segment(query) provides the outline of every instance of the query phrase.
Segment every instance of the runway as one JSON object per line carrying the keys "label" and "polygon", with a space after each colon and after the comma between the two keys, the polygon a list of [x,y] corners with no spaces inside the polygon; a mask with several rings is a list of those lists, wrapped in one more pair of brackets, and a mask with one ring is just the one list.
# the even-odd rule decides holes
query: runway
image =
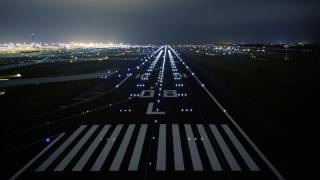
{"label": "runway", "polygon": [[32,78],[15,80],[1,81],[0,83],[0,87],[9,87],[27,85],[38,84],[42,84],[53,83],[70,81],[79,80],[93,79],[102,78],[106,78],[114,73],[115,72],[112,72],[108,73],[97,73],[83,74],[79,74],[63,76],[52,77]]}
{"label": "runway", "polygon": [[[204,179],[285,179],[267,157],[263,150],[259,149],[237,122],[228,112],[228,108],[224,107],[214,95],[214,91],[208,89],[198,75],[189,64],[187,60],[181,58],[179,53],[170,46],[166,45],[147,55],[148,59],[142,58],[139,63],[109,77],[89,93],[83,96],[84,101],[70,103],[59,109],[20,123],[12,127],[12,132],[0,135],[2,141],[13,147],[27,141],[47,140],[46,144],[40,143],[30,147],[8,153],[7,160],[10,168],[9,175],[10,180],[17,179],[111,179],[127,178],[134,179],[174,179],[178,178],[189,179],[199,178]],[[20,159],[13,163],[11,158]]]}

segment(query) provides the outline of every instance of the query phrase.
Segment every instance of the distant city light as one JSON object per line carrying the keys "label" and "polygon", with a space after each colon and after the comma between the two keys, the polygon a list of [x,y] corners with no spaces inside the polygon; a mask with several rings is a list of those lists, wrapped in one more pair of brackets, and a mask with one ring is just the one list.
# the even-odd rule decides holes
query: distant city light
{"label": "distant city light", "polygon": [[38,43],[34,42],[29,44],[25,43],[13,43],[12,42],[8,43],[0,44],[0,52],[3,51],[25,51],[39,49],[60,49],[64,48],[67,49],[86,48],[127,48],[146,47],[150,47],[148,46],[134,45],[119,43],[94,43],[90,42],[90,43],[81,42],[61,43],[50,43],[52,44],[46,43]]}

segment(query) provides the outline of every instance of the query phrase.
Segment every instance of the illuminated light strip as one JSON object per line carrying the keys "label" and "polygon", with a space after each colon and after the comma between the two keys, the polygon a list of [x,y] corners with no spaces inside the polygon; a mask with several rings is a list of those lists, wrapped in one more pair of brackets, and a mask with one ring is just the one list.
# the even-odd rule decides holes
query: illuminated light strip
{"label": "illuminated light strip", "polygon": [[163,61],[161,72],[163,75],[164,71],[164,66],[166,61],[167,47],[166,45],[165,50]]}
{"label": "illuminated light strip", "polygon": [[[168,50],[169,58],[170,58],[170,62],[173,62],[173,57],[170,50]],[[176,79],[176,75],[174,73],[174,79]],[[176,71],[174,70],[172,69],[172,71]],[[174,62],[173,64],[175,64]]]}
{"label": "illuminated light strip", "polygon": [[152,68],[154,68],[154,67],[158,61],[160,57],[162,54],[163,50],[161,50],[158,55],[157,55],[155,59],[151,64]]}
{"label": "illuminated light strip", "polygon": [[168,50],[169,58],[170,58],[170,62],[173,62],[173,57],[170,50]]}
{"label": "illuminated light strip", "polygon": [[163,52],[163,51],[162,49],[156,57],[154,61],[153,60],[154,66],[155,64],[159,59]]}
{"label": "illuminated light strip", "polygon": [[14,180],[16,179],[27,169],[37,160],[49,149],[65,135],[65,133],[61,133],[54,141],[47,146],[38,154],[24,166],[16,173],[8,180]]}
{"label": "illuminated light strip", "polygon": [[161,50],[164,46],[161,46],[160,48],[153,53],[150,57],[153,57],[157,52]]}
{"label": "illuminated light strip", "polygon": [[[201,82],[194,74],[190,69],[191,68],[186,68],[193,76],[196,80],[203,88],[210,97],[218,106],[220,108],[230,121],[236,128],[246,140],[250,145],[256,152],[260,157],[266,164],[269,168],[279,180],[285,180],[285,179],[282,175],[269,160],[255,144],[242,129],[236,122],[233,118],[224,108],[219,102],[211,93]],[[178,55],[176,51],[174,50],[169,46],[169,47],[174,53],[178,59],[181,59]]]}

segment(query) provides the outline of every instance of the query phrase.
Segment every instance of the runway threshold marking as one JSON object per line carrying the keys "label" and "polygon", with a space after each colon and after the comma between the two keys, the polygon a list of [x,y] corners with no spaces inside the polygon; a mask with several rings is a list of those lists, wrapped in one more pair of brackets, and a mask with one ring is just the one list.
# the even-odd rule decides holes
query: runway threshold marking
{"label": "runway threshold marking", "polygon": [[106,143],[104,147],[100,153],[94,164],[91,169],[91,171],[100,171],[113,145],[123,126],[122,123],[121,125],[117,125],[116,129],[113,132],[107,143]]}
{"label": "runway threshold marking", "polygon": [[190,124],[185,124],[185,131],[187,136],[189,149],[190,151],[191,157],[193,168],[196,171],[202,171],[203,169],[203,167],[200,158],[199,152],[195,142],[195,138],[192,131],[191,126]]}
{"label": "runway threshold marking", "polygon": [[223,153],[225,158],[226,158],[227,162],[229,165],[232,171],[241,171],[241,169],[239,165],[235,159],[235,158],[231,152],[228,146],[224,140],[222,136],[215,125],[212,124],[211,123],[210,128],[216,139]]}
{"label": "runway threshold marking", "polygon": [[236,137],[232,131],[229,127],[230,126],[222,125],[222,127],[228,136],[230,140],[231,140],[233,144],[236,148],[243,159],[251,171],[260,171],[260,170],[254,161],[251,157],[247,152],[240,142]]}
{"label": "runway threshold marking", "polygon": [[81,171],[87,162],[98,146],[99,144],[103,139],[105,135],[108,131],[110,127],[110,125],[105,125],[98,135],[94,140],[86,151],[81,158],[77,163],[73,169],[71,170],[74,171]]}
{"label": "runway threshold marking", "polygon": [[130,171],[137,171],[139,166],[140,159],[143,147],[144,142],[147,129],[148,126],[146,124],[142,124],[140,129],[134,149],[130,162],[128,169]]}
{"label": "runway threshold marking", "polygon": [[174,156],[174,160],[175,170],[178,171],[183,171],[185,169],[184,166],[184,162],[183,157],[180,137],[179,126],[178,124],[173,124],[172,126],[173,144]]}
{"label": "runway threshold marking", "polygon": [[[211,171],[222,171],[225,169],[230,168],[232,172],[237,172],[242,171],[238,162],[243,160],[246,164],[242,166],[248,166],[250,172],[257,172],[259,169],[250,160],[250,155],[242,146],[238,139],[234,139],[233,133],[228,125],[224,124],[218,127],[213,124],[209,124],[206,131],[204,124],[199,124],[193,125],[184,123],[180,132],[179,124],[166,125],[168,124],[159,124],[159,129],[157,145],[150,148],[157,151],[155,157],[156,164],[155,171],[167,171],[167,163],[173,163],[174,171],[185,171],[186,166],[192,166],[193,171],[200,171],[204,170],[202,162],[208,159]],[[122,124],[117,124],[112,131],[110,138],[104,137],[111,127],[111,125],[103,125],[103,127],[91,143],[87,142],[101,125],[91,125],[89,129],[86,125],[82,125],[77,129],[64,141],[47,157],[35,171],[38,172],[48,170],[50,166],[57,163],[56,169],[52,170],[55,172],[65,171],[66,167],[70,166],[70,162],[74,160],[77,162],[73,167],[72,171],[77,172],[82,171],[85,166],[90,166],[92,171],[100,171],[109,155],[116,141],[120,143],[116,150],[115,155],[113,155],[109,171],[119,171],[125,155],[127,153],[130,142],[135,141],[129,164],[127,168],[128,171],[138,171],[140,160],[144,145],[148,124],[141,124],[139,130],[137,137],[132,135],[135,130],[137,125],[131,123],[125,130]],[[226,159],[226,168],[222,167],[216,153],[218,149],[222,151],[221,159]],[[91,165],[87,164],[92,156],[97,150],[99,145],[103,146],[101,151],[97,152],[97,156],[93,160]],[[39,156],[45,153],[43,150],[39,155],[29,162],[22,170],[23,171],[36,161]],[[234,157],[229,148],[233,147],[241,154],[236,158]],[[85,144],[88,144],[85,150],[84,154],[80,155],[78,160],[75,159],[79,153],[79,149],[83,149]],[[205,152],[201,157],[198,150],[201,143],[203,145]],[[168,153],[167,151],[169,145],[167,141],[168,138],[172,139],[172,149]],[[184,162],[186,156],[191,157],[191,164]],[[200,137],[197,144],[194,133],[199,132]],[[121,131],[125,131],[124,136],[117,141],[119,135]],[[86,130],[76,143],[74,140],[84,131],[84,127]],[[69,152],[65,152],[72,142],[74,145]],[[64,135],[64,133],[56,139],[50,147]],[[167,153],[173,154],[172,160],[168,158]],[[185,130],[186,138],[181,136],[183,129]],[[187,146],[182,146],[182,141],[187,143]],[[167,126],[172,133],[167,132]],[[183,149],[187,150],[187,153],[183,153]],[[61,157],[62,161],[57,162]],[[216,145],[211,142],[216,141]],[[225,135],[226,140],[222,137]],[[62,157],[62,154],[67,154]],[[209,136],[211,133],[213,136]],[[213,139],[208,138],[213,137]]]}
{"label": "runway threshold marking", "polygon": [[80,149],[87,141],[95,131],[98,127],[98,125],[93,125],[89,130],[80,140],[73,148],[65,157],[57,166],[54,170],[55,171],[63,171],[65,168],[75,156],[80,150]]}
{"label": "runway threshold marking", "polygon": [[214,171],[221,171],[223,170],[217,156],[215,151],[212,146],[205,130],[203,125],[201,124],[197,124],[197,127],[199,132],[202,139],[203,144],[205,148],[205,150],[207,154],[211,167]]}
{"label": "runway threshold marking", "polygon": [[134,124],[130,124],[128,128],[125,135],[124,134],[124,139],[123,139],[112,163],[109,169],[111,171],[118,171],[120,167],[122,161],[128,146],[132,135],[134,130],[135,126]]}
{"label": "runway threshold marking", "polygon": [[64,143],[49,157],[35,170],[38,172],[40,172],[44,171],[50,166],[52,162],[58,158],[58,157],[71,143],[87,126],[88,125],[81,125]]}
{"label": "runway threshold marking", "polygon": [[165,171],[166,169],[166,124],[160,124],[159,134],[158,143],[157,157],[156,170],[159,171]]}

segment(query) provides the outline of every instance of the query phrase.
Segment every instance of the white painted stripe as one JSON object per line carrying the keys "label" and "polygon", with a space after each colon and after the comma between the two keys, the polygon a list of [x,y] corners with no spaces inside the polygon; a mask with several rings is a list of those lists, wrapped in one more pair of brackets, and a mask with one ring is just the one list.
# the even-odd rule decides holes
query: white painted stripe
{"label": "white painted stripe", "polygon": [[80,150],[81,148],[88,140],[98,127],[98,125],[93,125],[88,131],[80,140],[66,156],[57,166],[54,170],[55,171],[63,171],[65,168],[75,156]]}
{"label": "white painted stripe", "polygon": [[138,135],[136,144],[134,148],[133,155],[132,155],[130,163],[128,169],[130,171],[137,171],[139,166],[140,159],[143,147],[144,142],[147,129],[147,125],[146,124],[142,124]]}
{"label": "white painted stripe", "polygon": [[118,126],[116,127],[108,141],[105,145],[95,162],[91,169],[91,171],[100,171],[111,149],[116,140],[116,139],[120,132],[123,126],[121,123],[120,125],[116,125]]}
{"label": "white painted stripe", "polygon": [[183,171],[185,169],[184,166],[183,153],[182,155],[181,140],[180,135],[179,128],[178,124],[173,124],[172,126],[173,144],[174,156],[175,170],[178,171]]}
{"label": "white painted stripe", "polygon": [[166,98],[177,98],[178,97],[177,92],[177,90],[164,90],[163,93],[163,97]]}
{"label": "white painted stripe", "polygon": [[236,148],[241,156],[248,166],[251,171],[260,171],[260,170],[256,164],[248,153],[237,138],[236,137],[230,128],[226,125],[222,125],[223,128],[226,133],[233,144]]}
{"label": "white painted stripe", "polygon": [[37,160],[49,149],[58,141],[65,135],[65,133],[61,133],[58,137],[47,146],[38,154],[24,166],[9,179],[10,180],[14,180],[16,179],[27,169]]}
{"label": "white painted stripe", "polygon": [[185,124],[185,130],[187,138],[189,148],[191,155],[191,157],[193,168],[196,171],[202,171],[203,169],[202,163],[201,162],[199,153],[196,145],[194,136],[192,130],[191,125],[189,124]]}
{"label": "white painted stripe", "polygon": [[80,101],[86,101],[90,98],[73,98],[73,100]]}
{"label": "white painted stripe", "polygon": [[75,166],[72,171],[81,171],[86,164],[89,159],[94,152],[96,148],[97,148],[99,144],[103,139],[105,135],[108,131],[110,127],[110,125],[105,125],[93,142],[91,144],[89,147]]}
{"label": "white painted stripe", "polygon": [[154,90],[142,90],[139,96],[139,98],[150,98],[154,97]]}
{"label": "white painted stripe", "polygon": [[210,124],[210,128],[216,139],[218,144],[220,147],[224,156],[226,159],[232,171],[241,171],[241,169],[239,165],[236,161],[236,160],[231,152],[229,148],[223,139],[223,138],[217,128],[214,124]]}
{"label": "white painted stripe", "polygon": [[156,170],[159,171],[165,171],[166,169],[166,124],[160,124],[159,137],[158,144],[157,159]]}
{"label": "white painted stripe", "polygon": [[64,143],[49,157],[36,169],[36,172],[39,172],[44,171],[51,165],[53,161],[55,161],[58,157],[72,142],[87,126],[88,125],[81,125]]}
{"label": "white painted stripe", "polygon": [[125,81],[129,79],[129,76],[128,76],[124,78],[120,83],[116,85],[117,88],[121,86]]}
{"label": "white painted stripe", "polygon": [[210,164],[213,170],[216,171],[221,171],[223,170],[215,152],[213,148],[205,130],[203,126],[204,125],[198,124],[197,123],[197,127],[199,132],[202,139],[201,139],[204,145],[205,149],[206,152],[209,159]]}
{"label": "white painted stripe", "polygon": [[135,126],[134,124],[130,124],[128,128],[121,143],[116,155],[109,169],[111,171],[118,171],[121,165],[121,163],[122,161],[128,146],[132,135],[134,130]]}
{"label": "white painted stripe", "polygon": [[147,111],[145,114],[150,115],[164,115],[165,113],[166,112],[158,111],[153,111],[153,109],[154,103],[151,102],[148,104]]}
{"label": "white painted stripe", "polygon": [[[256,152],[260,157],[266,164],[274,174],[279,180],[285,180],[285,178],[283,176],[275,167],[269,160],[256,145],[242,129],[229,113],[228,113],[220,103],[211,93],[206,87],[203,87],[203,88],[209,96],[218,106],[220,108],[230,121],[236,128],[241,134],[248,142],[250,145]],[[179,57],[176,51],[174,50],[169,46],[169,48],[173,51],[175,55],[179,58]],[[193,76],[200,85],[202,84],[200,80],[195,76]],[[192,74],[193,73],[190,69],[186,69]]]}

